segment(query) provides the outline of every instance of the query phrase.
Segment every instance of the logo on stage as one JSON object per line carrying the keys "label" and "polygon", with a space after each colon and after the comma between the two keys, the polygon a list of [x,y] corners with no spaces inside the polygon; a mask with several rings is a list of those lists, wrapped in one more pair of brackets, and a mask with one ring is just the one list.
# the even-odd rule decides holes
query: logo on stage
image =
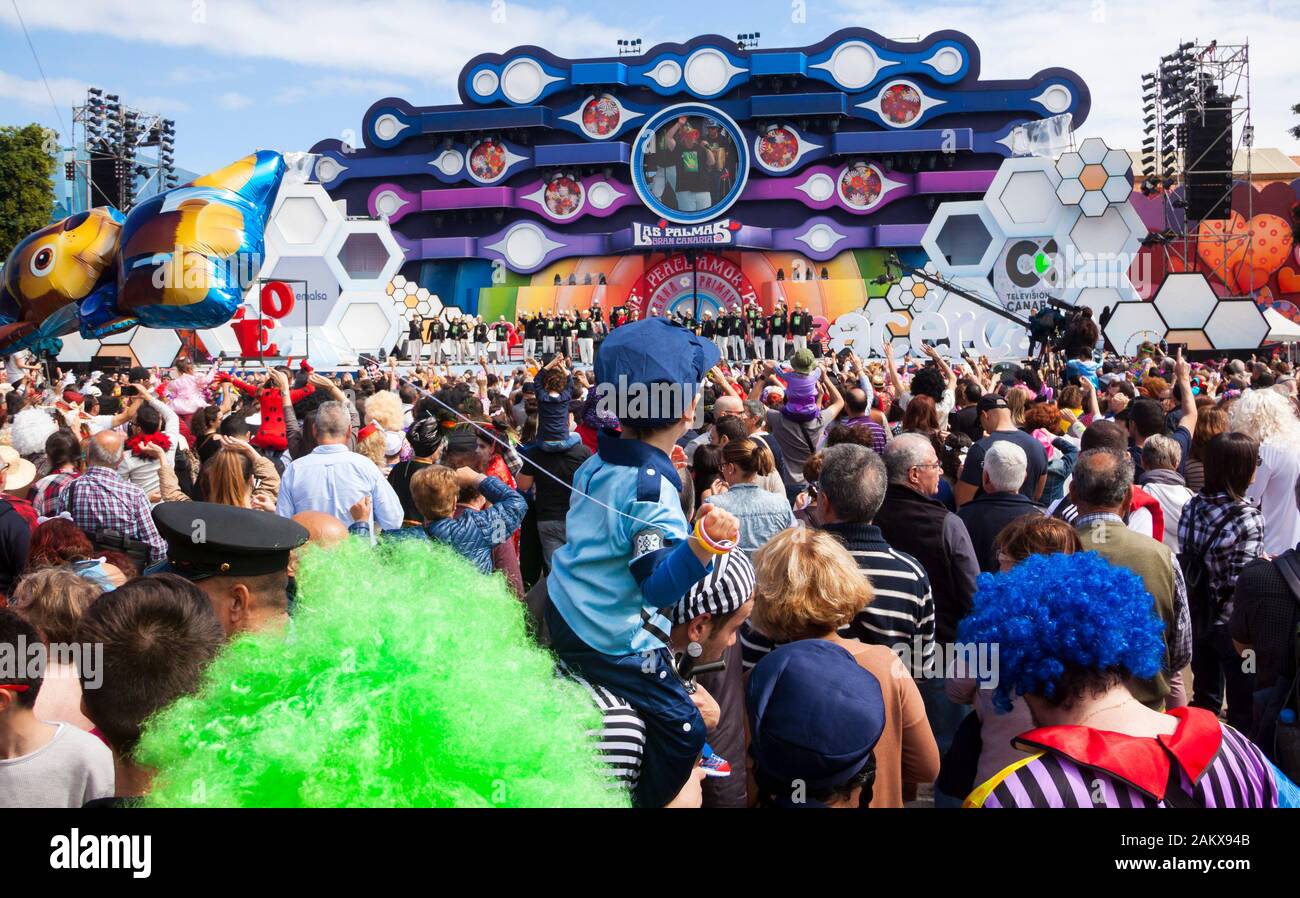
{"label": "logo on stage", "polygon": [[691,257],[680,254],[669,257],[646,271],[634,288],[627,302],[629,309],[637,311],[639,317],[670,314],[680,307],[696,315],[695,298],[699,299],[699,316],[706,311],[716,314],[725,309],[739,309],[757,298],[757,292],[739,265],[722,256],[706,255],[696,256],[693,267]]}
{"label": "logo on stage", "polygon": [[733,235],[740,229],[740,222],[724,219],[704,225],[671,225],[663,218],[656,224],[633,223],[634,245],[640,247],[669,246],[676,247],[698,245],[728,245],[733,243]]}

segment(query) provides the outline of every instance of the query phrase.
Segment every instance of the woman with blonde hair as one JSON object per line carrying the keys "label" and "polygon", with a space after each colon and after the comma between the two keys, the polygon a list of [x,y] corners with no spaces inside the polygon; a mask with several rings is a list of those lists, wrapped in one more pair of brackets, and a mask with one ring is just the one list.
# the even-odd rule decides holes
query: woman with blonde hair
{"label": "woman with blonde hair", "polygon": [[[77,629],[83,613],[103,592],[101,586],[66,567],[40,569],[28,574],[18,583],[10,598],[10,607],[39,630],[46,646],[71,646],[77,642]],[[70,662],[63,652],[51,652],[34,709],[39,720],[66,722],[90,733],[95,725],[81,713],[81,681],[75,660]]]}
{"label": "woman with blonde hair", "polygon": [[904,784],[931,783],[939,772],[939,753],[918,687],[892,649],[840,637],[836,630],[850,622],[874,597],[870,581],[862,574],[850,553],[831,534],[808,528],[794,528],[777,535],[755,554],[756,586],[750,626],[778,644],[810,639],[823,640],[843,649],[878,680],[884,698],[886,718],[883,734],[875,747],[876,765],[875,783],[869,807],[903,807]]}
{"label": "woman with blonde hair", "polygon": [[1247,497],[1258,502],[1264,519],[1264,552],[1275,556],[1295,547],[1300,540],[1300,494],[1296,491],[1300,480],[1300,422],[1290,400],[1272,389],[1253,389],[1246,392],[1229,407],[1227,414],[1228,427],[1233,431],[1245,434],[1260,444],[1258,465],[1254,480],[1246,491]]}
{"label": "woman with blonde hair", "polygon": [[366,423],[357,434],[357,451],[371,459],[386,476],[402,457],[406,444],[404,429],[405,415],[400,395],[392,391],[384,390],[367,397],[364,402],[364,412]]}
{"label": "woman with blonde hair", "polygon": [[[197,496],[202,501],[274,512],[279,490],[280,478],[273,463],[247,443],[224,435],[216,435],[211,438],[222,444],[201,465],[197,482]],[[174,469],[167,465],[159,447],[150,447],[160,459],[159,480],[162,501],[187,501],[191,498],[180,489]]]}
{"label": "woman with blonde hair", "polygon": [[738,518],[740,525],[739,548],[750,556],[774,536],[795,523],[791,506],[784,496],[769,492],[758,483],[759,478],[773,472],[775,463],[771,452],[761,440],[745,438],[728,441],[722,449],[721,482],[714,483],[709,503],[730,512]]}

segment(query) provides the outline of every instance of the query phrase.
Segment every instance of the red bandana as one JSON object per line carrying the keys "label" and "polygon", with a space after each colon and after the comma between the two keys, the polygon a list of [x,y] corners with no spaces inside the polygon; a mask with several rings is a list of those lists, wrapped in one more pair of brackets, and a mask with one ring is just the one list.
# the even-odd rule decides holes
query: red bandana
{"label": "red bandana", "polygon": [[150,444],[160,446],[165,452],[171,448],[171,441],[163,432],[148,434],[139,433],[127,440],[127,447],[134,455],[144,458],[144,454],[140,450],[143,445]]}

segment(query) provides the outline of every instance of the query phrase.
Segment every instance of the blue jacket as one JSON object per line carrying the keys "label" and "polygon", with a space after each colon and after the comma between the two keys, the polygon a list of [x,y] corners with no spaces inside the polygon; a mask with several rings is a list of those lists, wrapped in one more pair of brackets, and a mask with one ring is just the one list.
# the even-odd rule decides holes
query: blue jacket
{"label": "blue jacket", "polygon": [[447,544],[476,565],[481,572],[489,574],[493,573],[492,550],[495,545],[505,542],[519,527],[527,510],[527,503],[523,496],[496,477],[484,477],[479,486],[480,493],[492,504],[489,508],[464,512],[458,517],[441,519],[421,526],[385,531],[387,538],[428,538]]}

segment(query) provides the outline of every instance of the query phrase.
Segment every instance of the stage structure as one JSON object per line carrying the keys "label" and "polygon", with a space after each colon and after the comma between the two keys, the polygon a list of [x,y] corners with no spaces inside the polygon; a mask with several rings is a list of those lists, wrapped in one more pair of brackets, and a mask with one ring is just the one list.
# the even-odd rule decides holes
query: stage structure
{"label": "stage structure", "polygon": [[[979,48],[964,34],[945,30],[915,42],[894,42],[865,29],[846,29],[808,47],[770,50],[714,35],[609,58],[569,60],[532,45],[474,58],[459,73],[460,104],[424,108],[393,97],[374,102],[363,118],[359,148],[328,140],[315,145],[314,179],[347,212],[386,219],[407,260],[390,286],[394,311],[406,318],[423,302],[441,302],[446,314],[475,313],[489,320],[548,309],[628,306],[643,315],[669,312],[686,303],[699,313],[756,301],[768,312],[779,301],[809,310],[823,329],[846,312],[895,311],[888,333],[900,343],[909,340],[912,294],[880,279],[892,254],[917,269],[936,262],[921,241],[942,203],[982,198],[1033,125],[1046,121],[1083,123],[1090,107],[1088,88],[1074,72],[1054,68],[1012,81],[981,81]],[[1015,350],[1007,319],[954,295],[941,315],[970,311],[989,318],[965,342]],[[989,217],[990,259],[1006,252],[1010,233]],[[965,219],[943,242],[963,243],[981,223]]]}
{"label": "stage structure", "polygon": [[194,334],[142,328],[93,341],[68,336],[60,361],[85,362],[107,355],[165,366],[193,339],[214,355],[253,359],[308,358],[319,368],[346,366],[397,347],[410,319],[478,314],[487,320],[546,310],[628,307],[643,316],[689,307],[697,315],[756,302],[769,314],[778,302],[807,310],[832,344],[877,354],[886,338],[900,351],[926,343],[1003,358],[1020,357],[1028,347],[1022,321],[1048,302],[1092,308],[1111,347],[1124,353],[1161,338],[1204,350],[1257,349],[1269,334],[1264,309],[1300,323],[1300,183],[1232,181],[1231,148],[1250,148],[1248,48],[1189,42],[1170,54],[1144,83],[1151,131],[1135,173],[1128,153],[1094,138],[1075,143],[1071,131],[1089,116],[1089,89],[1068,69],[1048,69],[1020,80],[982,81],[979,48],[964,34],[944,30],[916,42],[890,41],[865,29],[846,29],[806,48],[757,49],[755,35],[709,36],[644,49],[627,39],[614,57],[570,61],[533,45],[473,58],[458,75],[459,104],[421,108],[397,97],[378,100],[362,117],[359,147],[328,139],[294,158],[269,214],[263,258],[232,321]]}

